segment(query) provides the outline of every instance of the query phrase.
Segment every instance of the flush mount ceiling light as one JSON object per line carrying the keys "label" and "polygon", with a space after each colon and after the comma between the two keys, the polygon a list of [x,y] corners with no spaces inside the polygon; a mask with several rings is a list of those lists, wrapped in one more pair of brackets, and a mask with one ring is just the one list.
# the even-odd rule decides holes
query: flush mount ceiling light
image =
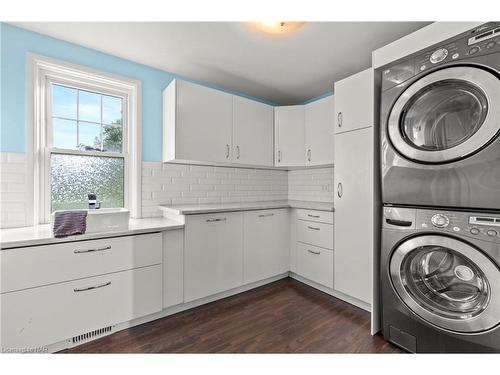
{"label": "flush mount ceiling light", "polygon": [[251,22],[251,26],[258,31],[263,32],[268,34],[281,35],[289,33],[298,29],[303,26],[304,22],[267,21],[265,22]]}

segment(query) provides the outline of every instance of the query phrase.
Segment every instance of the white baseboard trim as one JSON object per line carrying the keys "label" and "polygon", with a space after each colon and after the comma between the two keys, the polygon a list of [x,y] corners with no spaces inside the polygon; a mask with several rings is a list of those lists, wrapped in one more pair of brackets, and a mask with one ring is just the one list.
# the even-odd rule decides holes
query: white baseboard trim
{"label": "white baseboard trim", "polygon": [[294,279],[330,295],[353,305],[369,312],[371,312],[371,306],[370,304],[347,295],[333,289],[329,288],[310,280],[303,277],[293,272],[289,272],[289,276]]}
{"label": "white baseboard trim", "polygon": [[[287,277],[290,277],[305,284],[360,308],[369,312],[372,310],[368,303],[361,301],[307,279],[293,272],[288,272],[273,277],[256,282],[244,285],[236,288],[186,303],[182,303],[174,306],[167,307],[160,311],[149,315],[113,325],[111,331],[87,341],[85,343],[107,336],[120,331],[126,329],[162,318],[225,298],[253,289],[260,287]],[[84,342],[75,344],[70,338],[65,340],[46,346],[48,352],[52,353],[84,344]]]}

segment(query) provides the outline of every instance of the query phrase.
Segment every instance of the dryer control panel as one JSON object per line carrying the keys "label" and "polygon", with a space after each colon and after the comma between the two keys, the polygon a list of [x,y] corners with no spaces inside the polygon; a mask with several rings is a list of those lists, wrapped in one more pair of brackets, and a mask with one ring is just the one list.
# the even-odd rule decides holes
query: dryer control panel
{"label": "dryer control panel", "polygon": [[419,55],[415,59],[415,72],[421,72],[440,64],[452,61],[459,60],[469,57],[482,55],[500,51],[500,24],[496,23],[490,23],[482,26],[472,31],[467,35],[456,40],[433,47]]}
{"label": "dryer control panel", "polygon": [[435,230],[448,232],[468,237],[481,239],[486,241],[500,243],[500,214],[496,215],[489,214],[448,211],[441,211],[422,209],[416,210],[416,230]]}

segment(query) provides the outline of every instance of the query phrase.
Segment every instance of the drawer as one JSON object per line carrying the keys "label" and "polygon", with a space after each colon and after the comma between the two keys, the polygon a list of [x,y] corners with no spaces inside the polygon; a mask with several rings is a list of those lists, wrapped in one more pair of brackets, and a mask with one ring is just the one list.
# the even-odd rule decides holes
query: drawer
{"label": "drawer", "polygon": [[302,276],[312,281],[330,288],[333,288],[333,251],[301,243],[297,243],[297,273]]}
{"label": "drawer", "polygon": [[333,226],[334,225],[307,221],[299,220],[297,222],[297,241],[329,249],[333,249]]}
{"label": "drawer", "polygon": [[0,340],[4,348],[30,348],[49,345],[78,335],[160,311],[162,307],[162,265],[156,265],[143,268],[83,279],[4,294],[0,296],[2,306]]}
{"label": "drawer", "polygon": [[1,293],[93,276],[162,263],[162,240],[161,233],[149,234],[64,243],[5,250],[0,251]]}
{"label": "drawer", "polygon": [[310,210],[298,209],[297,212],[297,218],[301,220],[305,220],[330,224],[333,224],[333,212],[322,211]]}

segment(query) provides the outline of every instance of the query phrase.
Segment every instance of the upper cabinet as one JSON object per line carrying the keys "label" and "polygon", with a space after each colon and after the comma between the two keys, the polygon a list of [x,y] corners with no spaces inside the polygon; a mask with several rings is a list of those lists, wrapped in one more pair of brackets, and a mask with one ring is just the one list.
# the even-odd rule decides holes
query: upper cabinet
{"label": "upper cabinet", "polygon": [[341,133],[374,125],[373,124],[374,89],[373,80],[373,69],[370,68],[366,70],[351,76],[335,83],[334,89],[335,93],[335,111],[336,115],[335,124],[335,134]]}
{"label": "upper cabinet", "polygon": [[181,80],[173,80],[163,92],[163,162],[189,162],[264,167],[294,167],[328,165],[333,164],[334,104],[332,96],[304,105],[274,107],[260,102]]}
{"label": "upper cabinet", "polygon": [[226,162],[231,161],[232,153],[232,95],[223,92],[180,80],[174,80],[164,91],[164,109],[163,161],[186,160],[208,162]]}
{"label": "upper cabinet", "polygon": [[273,107],[265,104],[181,80],[174,80],[164,91],[163,162],[188,161],[215,163],[229,163],[273,167]]}
{"label": "upper cabinet", "polygon": [[305,146],[306,158],[305,162],[307,166],[315,166],[320,165],[333,164],[334,160],[334,117],[335,115],[333,94],[332,95],[305,105]]}
{"label": "upper cabinet", "polygon": [[295,106],[282,106],[274,108],[275,144],[275,166],[280,167],[305,166],[305,127],[304,123],[305,119],[305,110],[303,105],[297,105]]}
{"label": "upper cabinet", "polygon": [[233,96],[233,136],[232,161],[235,163],[260,166],[273,166],[273,107],[269,105],[252,100],[237,96]]}

